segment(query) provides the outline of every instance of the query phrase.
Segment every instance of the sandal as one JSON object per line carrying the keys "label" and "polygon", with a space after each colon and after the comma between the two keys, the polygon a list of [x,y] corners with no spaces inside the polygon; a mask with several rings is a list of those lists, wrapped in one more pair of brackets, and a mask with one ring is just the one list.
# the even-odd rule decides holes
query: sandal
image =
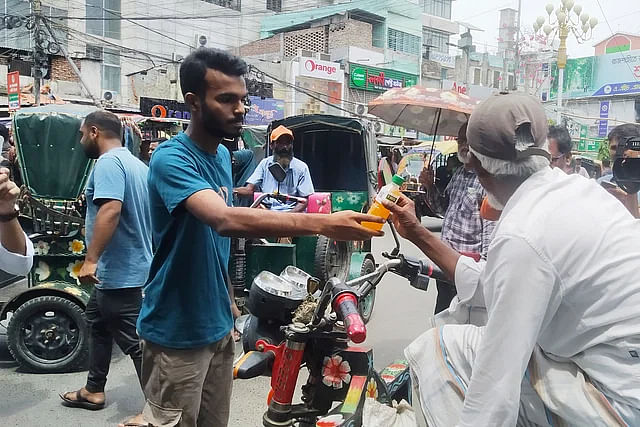
{"label": "sandal", "polygon": [[58,394],[63,401],[63,405],[69,407],[75,408],[79,408],[91,410],[99,410],[104,408],[106,402],[98,403],[90,402],[85,398],[81,396],[80,390],[76,390],[76,399],[72,400],[66,397],[66,395],[73,392],[69,392],[62,394]]}

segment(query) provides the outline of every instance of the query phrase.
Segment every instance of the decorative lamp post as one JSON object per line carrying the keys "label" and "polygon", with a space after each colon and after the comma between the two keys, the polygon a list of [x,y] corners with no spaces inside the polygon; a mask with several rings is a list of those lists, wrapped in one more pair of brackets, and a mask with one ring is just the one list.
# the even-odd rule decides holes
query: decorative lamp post
{"label": "decorative lamp post", "polygon": [[583,11],[582,6],[575,4],[574,0],[562,0],[560,5],[554,8],[554,4],[547,4],[545,8],[548,18],[540,15],[533,24],[533,29],[537,34],[540,30],[547,36],[547,40],[553,40],[557,35],[560,42],[557,59],[558,75],[557,112],[557,123],[560,124],[563,95],[564,71],[567,59],[566,40],[570,33],[574,35],[579,44],[591,39],[593,32],[593,28],[597,25],[598,21],[596,17],[590,17],[589,14]]}

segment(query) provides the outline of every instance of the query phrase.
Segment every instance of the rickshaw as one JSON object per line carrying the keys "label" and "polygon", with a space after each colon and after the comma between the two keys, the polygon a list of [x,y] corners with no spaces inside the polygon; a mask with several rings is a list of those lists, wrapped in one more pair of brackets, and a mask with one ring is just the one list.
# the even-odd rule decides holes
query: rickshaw
{"label": "rickshaw", "polygon": [[[0,321],[10,316],[7,331],[9,351],[23,369],[41,372],[54,372],[69,371],[84,366],[88,353],[88,333],[84,313],[92,289],[92,285],[81,285],[77,279],[86,251],[84,230],[85,203],[83,194],[93,163],[85,155],[79,143],[79,129],[83,118],[96,108],[67,104],[22,109],[15,113],[12,123],[18,162],[18,170],[23,182],[19,203],[21,213],[19,219],[23,228],[35,246],[34,266],[25,281],[15,277],[0,284]],[[125,144],[139,151],[140,136],[133,126],[126,126]]]}
{"label": "rickshaw", "polygon": [[[374,195],[377,177],[376,139],[372,124],[368,120],[327,115],[301,115],[274,121],[269,126],[267,134],[282,124],[294,132],[294,155],[308,165],[316,192],[309,197],[307,212],[317,214],[325,214],[344,210],[365,211]],[[232,239],[230,274],[237,300],[242,304],[242,295],[246,295],[255,277],[264,269],[278,275],[288,266],[294,266],[324,282],[333,277],[347,280],[375,270],[375,261],[371,251],[371,242],[339,242],[323,236],[305,236],[291,238],[289,243],[284,243],[280,240],[266,240]],[[375,294],[373,291],[359,306],[364,321],[368,321],[372,314]],[[271,154],[265,137],[266,157]],[[256,194],[256,198],[262,198],[270,196]]]}

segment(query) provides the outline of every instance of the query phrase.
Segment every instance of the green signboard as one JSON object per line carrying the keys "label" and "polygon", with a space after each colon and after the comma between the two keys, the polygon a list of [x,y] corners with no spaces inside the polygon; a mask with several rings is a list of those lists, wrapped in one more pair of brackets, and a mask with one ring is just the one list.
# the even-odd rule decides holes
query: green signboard
{"label": "green signboard", "polygon": [[586,150],[587,140],[588,131],[588,127],[589,126],[583,125],[581,126],[580,127],[580,136],[578,144],[578,151],[588,151]]}
{"label": "green signboard", "polygon": [[350,64],[350,77],[349,86],[352,88],[376,92],[383,92],[390,89],[398,87],[408,87],[416,85],[419,76],[402,72],[359,65],[354,64]]}

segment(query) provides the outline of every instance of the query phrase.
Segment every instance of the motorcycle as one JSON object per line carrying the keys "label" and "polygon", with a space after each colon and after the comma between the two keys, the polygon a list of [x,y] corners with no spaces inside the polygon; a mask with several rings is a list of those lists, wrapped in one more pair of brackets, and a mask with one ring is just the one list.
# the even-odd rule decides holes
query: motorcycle
{"label": "motorcycle", "polygon": [[[396,232],[391,224],[391,229],[396,245],[392,252],[381,254],[387,259],[372,272],[345,282],[338,278],[331,278],[324,284],[297,268],[289,266],[279,276],[263,270],[255,279],[251,288],[247,305],[251,313],[239,330],[243,330],[243,346],[245,353],[234,365],[234,379],[249,379],[264,375],[271,376],[271,390],[268,396],[268,407],[263,417],[263,426],[268,427],[293,426],[305,427],[318,426],[362,426],[364,401],[370,397],[385,405],[392,405],[393,401],[410,400],[411,391],[409,369],[406,362],[395,363],[378,372],[373,367],[373,353],[371,349],[349,345],[362,343],[366,338],[366,328],[358,310],[358,303],[374,290],[386,273],[391,272],[408,279],[413,288],[427,290],[430,278],[444,280],[444,274],[426,260],[414,259],[400,254],[400,243]],[[302,388],[302,403],[293,403],[294,391],[303,367],[307,369],[309,376]]]}

